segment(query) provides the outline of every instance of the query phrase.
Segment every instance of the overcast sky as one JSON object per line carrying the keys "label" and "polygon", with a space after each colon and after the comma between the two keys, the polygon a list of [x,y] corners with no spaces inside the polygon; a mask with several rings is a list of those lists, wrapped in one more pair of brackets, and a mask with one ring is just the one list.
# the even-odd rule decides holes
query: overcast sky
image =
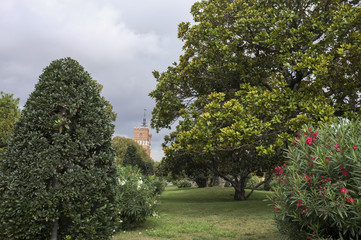
{"label": "overcast sky", "polygon": [[[191,21],[190,7],[197,0],[0,0],[0,91],[13,94],[20,99],[20,108],[24,105],[29,95],[33,90],[43,69],[53,60],[65,57],[70,57],[76,60],[104,87],[102,94],[113,106],[115,111],[118,115],[115,125],[115,135],[133,137],[133,128],[141,124],[143,117],[143,109],[147,109],[146,115],[148,124],[151,117],[151,111],[155,104],[148,95],[156,86],[156,82],[152,75],[153,70],[163,71],[174,62],[178,60],[183,43],[177,37],[177,27],[180,22]],[[153,135],[152,142],[152,158],[157,161],[161,160],[163,153],[161,149],[161,145],[166,130],[157,134],[155,130],[151,129]]]}

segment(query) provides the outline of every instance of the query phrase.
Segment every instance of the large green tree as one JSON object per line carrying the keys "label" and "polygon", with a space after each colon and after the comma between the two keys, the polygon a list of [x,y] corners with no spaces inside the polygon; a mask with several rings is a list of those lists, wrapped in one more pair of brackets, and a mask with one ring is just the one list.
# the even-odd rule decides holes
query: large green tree
{"label": "large green tree", "polygon": [[[361,65],[361,14],[360,1],[316,1],[302,0],[298,1],[240,0],[204,0],[194,4],[191,11],[195,24],[183,23],[179,24],[179,37],[184,43],[184,54],[180,56],[179,61],[162,73],[153,72],[158,82],[157,88],[149,94],[157,101],[153,111],[152,126],[159,129],[171,126],[180,116],[184,117],[176,131],[176,137],[166,150],[173,156],[186,150],[197,156],[198,161],[210,162],[215,172],[227,165],[234,166],[229,169],[239,169],[238,178],[243,175],[242,171],[264,170],[281,157],[279,150],[303,123],[317,124],[328,120],[332,116],[352,117],[358,114],[360,106],[361,75],[359,70]],[[242,194],[237,197],[237,187],[235,199],[246,199]],[[231,178],[231,182],[240,181]],[[262,154],[268,156],[260,158]],[[270,162],[264,159],[270,158]]]}
{"label": "large green tree", "polygon": [[14,98],[12,94],[8,94],[6,93],[0,92],[0,150],[7,146],[7,140],[10,136],[13,130],[14,125],[16,121],[20,116],[20,111],[18,107],[19,102],[19,98]]}
{"label": "large green tree", "polygon": [[44,69],[34,90],[29,97],[25,105],[20,118],[15,125],[14,132],[11,137],[0,163],[0,239],[76,239],[109,239],[114,231],[116,186],[116,170],[113,163],[115,158],[111,140],[114,127],[111,122],[114,117],[110,110],[110,105],[100,94],[100,86],[78,62],[70,58],[65,58],[54,61]]}

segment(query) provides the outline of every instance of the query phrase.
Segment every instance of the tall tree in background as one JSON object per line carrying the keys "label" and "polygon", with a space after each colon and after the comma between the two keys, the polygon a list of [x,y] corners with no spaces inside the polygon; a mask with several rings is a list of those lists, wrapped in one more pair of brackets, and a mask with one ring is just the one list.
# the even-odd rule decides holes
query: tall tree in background
{"label": "tall tree in background", "polygon": [[12,94],[8,94],[1,92],[0,93],[0,153],[3,148],[7,146],[7,140],[10,136],[13,130],[14,125],[16,121],[20,116],[20,111],[18,107],[19,102],[19,98],[14,98]]}
{"label": "tall tree in background", "polygon": [[[289,1],[204,0],[194,4],[191,11],[195,24],[183,23],[179,25],[179,37],[184,43],[184,53],[176,63],[161,74],[155,71],[154,75],[158,82],[156,89],[149,94],[157,102],[153,111],[152,126],[158,129],[170,127],[181,115],[183,119],[177,128],[173,142],[168,144],[166,152],[170,157],[187,151],[195,156],[195,161],[204,163],[205,167],[217,172],[230,180],[236,191],[234,199],[243,200],[248,198],[242,194],[243,177],[250,171],[264,170],[273,165],[281,158],[280,148],[287,144],[297,130],[304,122],[316,125],[329,120],[332,116],[353,117],[359,113],[360,105],[361,75],[360,71],[361,61],[361,12],[360,1],[311,1],[307,0]],[[231,170],[238,169],[238,180],[225,175],[233,175],[225,166],[232,166]]]}
{"label": "tall tree in background", "polygon": [[111,140],[113,132],[111,106],[100,94],[101,87],[78,62],[70,58],[55,60],[46,67],[41,75],[33,93],[29,97],[19,120],[15,125],[14,132],[5,151],[0,163],[0,239],[65,239],[69,237],[73,239],[109,239],[113,232],[115,215],[114,206],[116,194],[116,170],[113,164],[115,158]]}
{"label": "tall tree in background", "polygon": [[123,165],[125,166],[130,165],[134,167],[137,167],[142,173],[146,175],[150,174],[154,174],[154,171],[152,162],[148,161],[145,161],[141,156],[137,150],[136,146],[134,145],[129,145],[127,148],[123,158],[122,166]]}
{"label": "tall tree in background", "polygon": [[133,139],[119,136],[116,136],[112,139],[113,143],[114,149],[117,157],[120,164],[123,162],[124,156],[128,147],[132,145],[135,147],[137,152],[143,160],[143,161],[148,162],[146,161],[151,161],[148,156],[146,150],[142,147]]}

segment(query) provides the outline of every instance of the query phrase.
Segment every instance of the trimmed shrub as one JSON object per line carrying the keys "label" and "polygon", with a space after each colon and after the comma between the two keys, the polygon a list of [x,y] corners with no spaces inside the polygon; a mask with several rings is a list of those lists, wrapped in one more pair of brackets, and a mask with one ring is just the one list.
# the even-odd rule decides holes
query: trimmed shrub
{"label": "trimmed shrub", "polygon": [[[261,182],[259,177],[250,175],[248,181],[247,179],[246,188],[248,189],[252,189],[258,184]],[[263,187],[261,186],[257,189],[261,189]]]}
{"label": "trimmed shrub", "polygon": [[275,177],[273,183],[274,195],[270,195],[275,207],[275,216],[279,230],[291,239],[358,239],[361,235],[361,203],[360,199],[361,187],[361,122],[336,121],[318,130],[306,128],[302,131],[287,152],[288,162],[281,166],[276,167],[273,171]]}
{"label": "trimmed shrub", "polygon": [[192,186],[191,182],[185,179],[181,179],[183,180],[180,180],[176,182],[176,186],[179,188],[183,188],[192,187]]}
{"label": "trimmed shrub", "polygon": [[113,164],[115,156],[112,146],[111,139],[114,127],[111,122],[113,118],[109,104],[100,94],[101,86],[97,84],[77,61],[69,58],[53,61],[40,75],[39,80],[25,105],[20,118],[15,125],[14,130],[0,163],[0,239],[81,239],[109,239],[114,231],[116,186],[116,170]]}
{"label": "trimmed shrub", "polygon": [[155,178],[154,176],[144,176],[138,168],[134,168],[129,165],[127,166],[118,166],[118,182],[117,211],[118,215],[117,226],[118,231],[132,228],[145,221],[147,216],[157,216],[156,211],[158,193],[156,193]]}

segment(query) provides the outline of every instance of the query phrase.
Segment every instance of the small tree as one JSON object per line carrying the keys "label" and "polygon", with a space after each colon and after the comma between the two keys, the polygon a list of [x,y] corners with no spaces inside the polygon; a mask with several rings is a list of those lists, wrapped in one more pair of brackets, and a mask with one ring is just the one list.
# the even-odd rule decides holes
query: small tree
{"label": "small tree", "polygon": [[0,93],[0,150],[7,146],[7,141],[10,136],[11,132],[12,133],[15,122],[20,116],[20,111],[18,107],[19,100],[18,98],[14,99],[12,94],[8,94],[1,92]]}
{"label": "small tree", "polygon": [[0,164],[0,239],[67,239],[109,239],[113,232],[114,228],[116,188],[116,170],[113,165],[114,157],[111,140],[114,126],[110,123],[114,117],[111,111],[111,106],[100,94],[101,87],[90,76],[77,61],[70,58],[55,60],[44,70],[33,92],[27,101],[21,116],[14,129],[14,133],[10,139]]}

